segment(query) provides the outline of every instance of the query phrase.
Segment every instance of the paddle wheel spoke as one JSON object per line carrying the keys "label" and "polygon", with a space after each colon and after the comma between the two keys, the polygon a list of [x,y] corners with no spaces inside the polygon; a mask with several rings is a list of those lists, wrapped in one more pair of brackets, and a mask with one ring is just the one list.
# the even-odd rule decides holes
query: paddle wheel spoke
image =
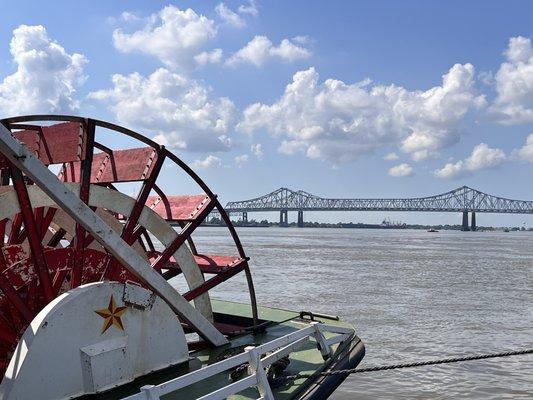
{"label": "paddle wheel spoke", "polygon": [[56,213],[57,209],[55,208],[48,208],[48,209],[42,221],[41,226],[41,241],[45,236]]}
{"label": "paddle wheel spoke", "polygon": [[2,247],[5,243],[5,239],[6,227],[8,220],[9,219],[4,219],[0,221],[0,245],[2,245]]}
{"label": "paddle wheel spoke", "polygon": [[152,268],[159,270],[167,263],[170,258],[177,250],[190,236],[194,231],[214,208],[216,201],[213,199],[206,198],[205,202],[201,205],[202,207],[194,219],[185,225],[185,226],[171,244],[165,248],[163,252],[159,256],[152,264]]}
{"label": "paddle wheel spoke", "polygon": [[25,302],[21,299],[19,295],[9,280],[5,277],[4,272],[6,268],[4,257],[0,253],[0,289],[4,294],[9,301],[18,311],[24,318],[28,323],[32,321],[34,315]]}
{"label": "paddle wheel spoke", "polygon": [[46,301],[49,302],[54,298],[53,290],[49,273],[44,254],[42,243],[35,224],[33,210],[28,193],[24,178],[19,168],[11,167],[11,175],[13,183],[18,199],[22,217],[27,234],[28,240],[35,266],[37,268],[39,279]]}
{"label": "paddle wheel spoke", "polygon": [[[14,203],[0,209],[0,370],[4,370],[21,334],[40,311],[56,297],[81,285],[106,280],[121,282],[133,280],[161,296],[174,312],[203,338],[214,344],[225,343],[224,337],[209,321],[214,320],[208,291],[244,270],[249,281],[254,324],[257,316],[254,291],[250,281],[247,259],[229,218],[214,195],[200,178],[182,161],[162,146],[135,132],[106,122],[75,117],[32,116],[2,120],[0,128],[0,204]],[[192,235],[215,207],[221,214],[236,245],[238,256],[204,256],[198,254]],[[169,195],[160,187],[167,162],[173,165],[200,188],[199,194],[183,195]],[[165,280],[181,274],[188,286],[183,297]],[[131,188],[128,184],[141,185],[134,199],[123,188]],[[13,150],[20,144],[13,141],[13,137],[26,146],[22,153]],[[109,147],[114,143],[126,143],[124,149]],[[108,233],[116,236],[115,242],[108,241]],[[115,136],[104,137],[109,130]],[[47,171],[44,166],[58,166]],[[11,131],[9,138],[3,126]],[[115,140],[117,134],[126,139]],[[17,155],[25,153],[20,160]],[[88,220],[96,221],[94,226]]]}
{"label": "paddle wheel spoke", "polygon": [[19,213],[15,215],[15,216],[12,220],[10,234],[9,233],[8,243],[13,244],[18,243],[18,239],[21,234],[22,220],[22,215]]}
{"label": "paddle wheel spoke", "polygon": [[[121,237],[127,244],[131,245],[139,239],[140,235],[140,231],[134,232],[139,219],[147,201],[148,197],[154,186],[158,177],[165,159],[166,153],[164,149],[157,151],[155,149],[145,168],[151,171],[147,179],[144,181],[133,208],[122,230]],[[116,278],[117,270],[119,268],[119,264],[116,260],[111,259],[106,276],[112,280]]]}
{"label": "paddle wheel spoke", "polygon": [[[80,187],[79,198],[86,204],[88,203],[92,169],[94,145],[95,139],[95,125],[94,121],[90,119],[86,119],[81,129],[84,129],[85,145],[83,151],[85,153],[80,164]],[[76,223],[76,233],[73,245],[75,250],[73,259],[71,283],[72,288],[79,286],[81,282],[82,271],[84,263],[85,235],[85,229],[80,224]]]}

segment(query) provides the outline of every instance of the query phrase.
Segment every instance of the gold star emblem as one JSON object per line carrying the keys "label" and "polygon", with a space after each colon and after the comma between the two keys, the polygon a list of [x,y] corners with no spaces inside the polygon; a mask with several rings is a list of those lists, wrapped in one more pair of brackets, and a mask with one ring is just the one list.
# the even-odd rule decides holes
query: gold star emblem
{"label": "gold star emblem", "polygon": [[114,325],[121,330],[125,330],[122,322],[121,317],[126,311],[127,307],[123,306],[121,307],[117,307],[114,298],[112,294],[107,309],[96,310],[95,313],[104,318],[104,323],[102,329],[101,334],[105,333],[110,327]]}

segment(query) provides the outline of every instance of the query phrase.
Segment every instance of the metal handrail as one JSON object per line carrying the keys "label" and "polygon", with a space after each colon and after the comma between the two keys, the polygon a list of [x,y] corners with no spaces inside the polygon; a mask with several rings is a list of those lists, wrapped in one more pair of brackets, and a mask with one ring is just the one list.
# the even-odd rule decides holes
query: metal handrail
{"label": "metal handrail", "polygon": [[[218,389],[200,398],[204,400],[221,400],[248,388],[257,387],[261,399],[268,400],[275,400],[269,384],[265,369],[275,362],[304,347],[312,337],[316,340],[319,349],[324,359],[328,359],[333,354],[332,345],[343,342],[353,337],[354,333],[353,329],[328,325],[316,322],[312,322],[310,326],[291,333],[256,347],[252,346],[246,347],[243,353],[210,365],[206,367],[157,385],[149,385],[141,387],[141,392],[123,399],[124,400],[159,400],[161,396],[174,392],[213,376],[246,363],[250,364],[247,371],[249,375],[242,379]],[[324,334],[326,332],[338,335],[326,339]]]}

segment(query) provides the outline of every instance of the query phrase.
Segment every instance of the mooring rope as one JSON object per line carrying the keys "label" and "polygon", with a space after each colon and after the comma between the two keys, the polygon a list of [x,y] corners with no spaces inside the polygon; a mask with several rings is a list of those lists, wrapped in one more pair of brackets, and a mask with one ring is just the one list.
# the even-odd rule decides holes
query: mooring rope
{"label": "mooring rope", "polygon": [[360,369],[356,368],[315,373],[316,374],[300,374],[284,376],[285,379],[295,379],[322,376],[348,375],[350,374],[371,372],[409,368],[433,365],[453,363],[468,361],[496,358],[533,354],[533,349],[510,351],[497,353],[483,354],[435,360],[398,364],[365,368]]}

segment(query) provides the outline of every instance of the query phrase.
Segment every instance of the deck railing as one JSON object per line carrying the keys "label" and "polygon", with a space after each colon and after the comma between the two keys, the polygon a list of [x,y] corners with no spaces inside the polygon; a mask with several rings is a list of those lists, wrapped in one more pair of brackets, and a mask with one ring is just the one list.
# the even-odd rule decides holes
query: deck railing
{"label": "deck railing", "polygon": [[[248,376],[203,396],[198,400],[220,400],[225,399],[229,396],[251,387],[257,387],[261,400],[275,400],[268,381],[265,369],[275,362],[304,347],[313,337],[316,341],[323,358],[327,359],[333,354],[332,346],[352,338],[354,334],[353,329],[328,325],[316,322],[312,322],[309,326],[256,347],[246,347],[243,353],[221,361],[158,385],[149,385],[141,387],[141,392],[123,399],[124,400],[159,400],[161,396],[171,393],[248,362]],[[337,335],[326,338],[325,332]]]}

